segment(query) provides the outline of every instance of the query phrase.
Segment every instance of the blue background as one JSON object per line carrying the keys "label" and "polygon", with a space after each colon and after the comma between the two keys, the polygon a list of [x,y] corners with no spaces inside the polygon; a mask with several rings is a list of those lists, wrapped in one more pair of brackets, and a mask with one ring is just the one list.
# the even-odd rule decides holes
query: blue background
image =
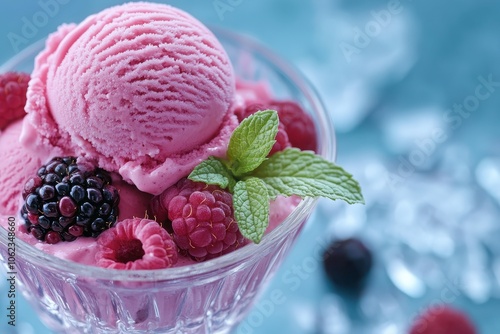
{"label": "blue background", "polygon": [[[205,23],[224,27],[253,36],[299,68],[318,90],[332,117],[338,136],[338,163],[351,171],[362,184],[367,200],[366,208],[349,208],[341,203],[321,201],[318,210],[306,227],[292,253],[250,316],[236,332],[243,333],[404,333],[415,315],[431,303],[452,304],[468,313],[482,333],[500,333],[500,273],[499,248],[493,245],[500,240],[498,207],[500,200],[500,163],[499,92],[494,84],[487,98],[469,106],[472,111],[460,115],[452,110],[456,104],[473,103],[477,88],[485,80],[500,81],[500,19],[500,4],[494,1],[352,0],[273,0],[269,1],[229,0],[216,1],[191,0],[187,1],[163,1],[186,10]],[[3,2],[0,14],[0,63],[4,62],[25,47],[55,30],[60,23],[80,21],[90,14],[123,1],[27,0]],[[358,302],[341,298],[325,279],[317,253],[330,239],[349,236],[362,237],[374,251],[376,262],[365,296]],[[47,333],[21,297],[18,301],[17,328],[9,328],[3,319],[0,325],[1,333]],[[283,292],[284,303],[270,303],[272,293]],[[5,309],[5,282],[0,282],[1,309]],[[36,29],[26,33],[25,22],[38,22]],[[429,212],[444,224],[429,225]],[[403,226],[416,234],[413,241],[406,235]],[[39,14],[44,10],[51,14],[46,21]],[[429,228],[419,235],[418,224]],[[58,4],[49,8],[42,4]]]}

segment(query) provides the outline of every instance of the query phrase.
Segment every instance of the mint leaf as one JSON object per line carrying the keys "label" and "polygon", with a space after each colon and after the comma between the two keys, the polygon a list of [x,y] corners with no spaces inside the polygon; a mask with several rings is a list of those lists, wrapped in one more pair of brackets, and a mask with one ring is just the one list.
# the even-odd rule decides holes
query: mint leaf
{"label": "mint leaf", "polygon": [[211,157],[199,164],[193,171],[188,178],[194,181],[217,185],[223,188],[228,188],[233,195],[234,216],[242,235],[256,243],[260,242],[267,228],[269,221],[270,200],[275,199],[278,195],[308,197],[324,197],[334,200],[341,199],[351,204],[364,202],[358,182],[342,168],[309,151],[301,151],[295,148],[290,148],[267,157],[275,142],[279,121],[277,112],[272,110],[258,111],[241,122],[232,135],[228,145],[227,160]]}
{"label": "mint leaf", "polygon": [[231,192],[236,182],[233,177],[231,173],[227,168],[223,162],[216,158],[211,156],[206,160],[203,161],[198,165],[193,170],[188,177],[191,181],[202,182],[209,184],[217,185],[224,189],[228,187]]}
{"label": "mint leaf", "polygon": [[230,140],[227,153],[229,161],[229,167],[235,176],[240,176],[253,170],[259,166],[266,158],[275,143],[275,137],[278,131],[278,127],[279,119],[276,111],[270,110],[260,111],[243,120],[233,133]]}
{"label": "mint leaf", "polygon": [[280,194],[288,196],[293,195],[315,197],[322,196],[333,200],[340,199],[345,201],[350,204],[357,203],[364,203],[364,201],[359,184],[350,174],[340,167],[309,151],[301,151],[295,148],[291,148],[274,154],[267,160],[262,163],[251,175],[260,179],[266,184],[270,198],[273,199]]}
{"label": "mint leaf", "polygon": [[234,188],[233,201],[234,213],[239,229],[243,236],[251,240],[255,243],[259,243],[269,223],[269,207],[270,203],[266,187],[263,181],[259,179],[250,177],[250,178],[237,182]]}

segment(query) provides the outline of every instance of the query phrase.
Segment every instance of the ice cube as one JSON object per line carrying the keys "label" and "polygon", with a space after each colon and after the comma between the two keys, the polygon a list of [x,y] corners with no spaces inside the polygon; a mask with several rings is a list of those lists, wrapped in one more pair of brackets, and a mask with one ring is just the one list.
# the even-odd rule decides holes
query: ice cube
{"label": "ice cube", "polygon": [[293,303],[291,309],[291,313],[294,320],[301,329],[301,331],[306,332],[314,332],[316,325],[316,311],[312,305],[303,301],[300,303]]}
{"label": "ice cube", "polygon": [[476,179],[479,185],[493,197],[500,204],[500,158],[485,158],[480,161],[476,168],[475,173]]}
{"label": "ice cube", "polygon": [[481,267],[470,266],[463,269],[464,271],[462,281],[462,289],[469,298],[476,303],[481,304],[486,302],[490,299],[492,287],[491,282],[489,278],[489,273],[485,269]]}
{"label": "ice cube", "polygon": [[340,298],[333,295],[328,295],[322,299],[320,303],[319,316],[319,332],[323,334],[351,334],[351,323],[349,317],[345,314],[346,305],[342,302]]}
{"label": "ice cube", "polygon": [[391,117],[386,119],[382,124],[382,128],[386,145],[392,152],[400,154],[407,154],[406,158],[415,164],[419,164],[420,159],[426,160],[435,154],[441,143],[435,140],[436,132],[440,131],[442,136],[446,136],[446,129],[443,121],[441,117],[442,110],[433,105],[426,107],[413,110],[408,110],[404,113],[391,112]]}
{"label": "ice cube", "polygon": [[483,246],[474,238],[471,235],[467,243],[466,264],[461,271],[461,287],[464,293],[473,301],[479,304],[486,302],[490,299],[492,287],[492,283],[490,277],[490,273],[488,269],[488,256]]}
{"label": "ice cube", "polygon": [[407,295],[414,298],[418,298],[422,297],[426,293],[426,289],[425,285],[420,278],[413,273],[407,266],[405,262],[395,256],[391,259],[389,258],[386,264],[386,270],[389,277],[395,286],[401,291]]}

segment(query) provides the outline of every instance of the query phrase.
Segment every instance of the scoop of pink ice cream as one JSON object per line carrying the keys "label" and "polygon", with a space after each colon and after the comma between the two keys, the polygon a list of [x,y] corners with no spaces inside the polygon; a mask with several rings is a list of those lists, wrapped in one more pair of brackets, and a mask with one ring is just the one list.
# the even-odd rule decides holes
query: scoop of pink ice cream
{"label": "scoop of pink ice cream", "polygon": [[21,121],[17,121],[7,127],[5,131],[0,134],[0,202],[0,214],[7,215],[15,215],[20,207],[22,190],[26,181],[30,176],[35,175],[40,165],[40,160],[34,157],[20,144],[19,139],[21,131]]}
{"label": "scoop of pink ice cream", "polygon": [[[188,173],[198,163],[210,155],[223,155],[231,131],[235,124],[230,112],[233,103],[235,82],[231,63],[225,51],[214,35],[203,25],[187,13],[167,5],[148,3],[131,3],[109,8],[88,18],[78,25],[65,25],[48,39],[45,50],[38,56],[28,92],[27,117],[23,134],[23,143],[39,152],[51,146],[61,147],[68,154],[96,160],[99,166],[111,172],[116,171],[143,191],[157,194]],[[172,177],[164,176],[169,172]]]}

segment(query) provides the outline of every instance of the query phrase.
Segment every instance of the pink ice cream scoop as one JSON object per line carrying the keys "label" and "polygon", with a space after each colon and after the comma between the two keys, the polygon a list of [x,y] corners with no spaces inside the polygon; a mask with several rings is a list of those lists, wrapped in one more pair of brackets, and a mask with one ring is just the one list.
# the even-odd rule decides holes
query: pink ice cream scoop
{"label": "pink ice cream scoop", "polygon": [[230,111],[233,104],[235,85],[233,70],[227,54],[214,35],[203,25],[189,14],[167,5],[148,3],[131,3],[110,8],[88,18],[78,25],[65,25],[47,41],[46,49],[38,57],[28,93],[27,116],[22,140],[25,145],[40,151],[58,147],[67,153],[96,160],[99,166],[110,171],[119,172],[125,179],[144,191],[157,194],[188,173],[198,163],[210,155],[223,155],[232,129],[236,124]]}
{"label": "pink ice cream scoop", "polygon": [[21,120],[8,126],[5,131],[0,133],[0,215],[14,215],[18,213],[21,197],[21,193],[27,179],[36,173],[41,164],[39,160],[28,153],[22,146],[19,141],[19,135],[21,131]]}

